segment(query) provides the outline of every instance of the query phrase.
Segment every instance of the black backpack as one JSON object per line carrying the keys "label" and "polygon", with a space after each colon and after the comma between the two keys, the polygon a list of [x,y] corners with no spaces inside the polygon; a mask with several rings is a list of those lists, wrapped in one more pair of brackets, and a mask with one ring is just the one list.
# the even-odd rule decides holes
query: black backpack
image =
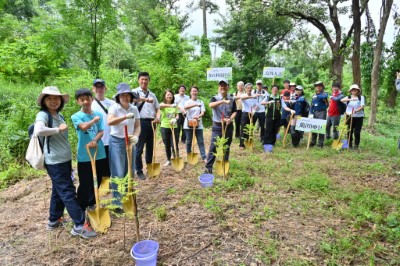
{"label": "black backpack", "polygon": [[310,110],[310,103],[309,105],[308,101],[304,100],[306,101],[304,102],[301,114],[302,117],[308,117]]}
{"label": "black backpack", "polygon": [[[40,146],[43,153],[44,141],[46,141],[47,145],[47,152],[50,153],[50,147],[49,143],[51,136],[46,136],[48,137],[38,137]],[[53,123],[53,118],[51,114],[46,110],[40,110],[46,113],[48,117],[48,123],[47,127],[51,128]],[[32,138],[34,132],[34,128],[35,122],[28,127],[28,132],[29,138]],[[64,120],[64,117],[60,115],[63,120]]]}
{"label": "black backpack", "polygon": [[343,102],[340,101],[340,99],[337,103],[337,106],[340,113],[340,115],[342,115],[346,112],[347,104]]}

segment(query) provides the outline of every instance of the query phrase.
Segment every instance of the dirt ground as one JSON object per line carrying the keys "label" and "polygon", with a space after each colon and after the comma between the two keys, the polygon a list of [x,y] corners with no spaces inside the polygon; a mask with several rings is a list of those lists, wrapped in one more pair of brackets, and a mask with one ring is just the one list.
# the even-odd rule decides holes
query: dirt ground
{"label": "dirt ground", "polygon": [[[287,258],[296,258],[312,265],[325,265],[319,246],[320,241],[325,237],[327,228],[339,229],[346,226],[340,218],[325,219],[318,211],[313,216],[307,215],[292,204],[294,198],[298,197],[297,192],[290,189],[278,190],[262,190],[259,185],[241,192],[234,192],[224,195],[225,207],[220,213],[212,212],[203,205],[190,199],[207,195],[203,194],[197,178],[203,169],[203,164],[199,162],[197,166],[186,165],[184,171],[177,173],[170,168],[163,168],[160,177],[140,181],[138,187],[140,191],[137,197],[139,206],[141,239],[154,239],[160,244],[158,263],[164,265],[264,265],[259,256],[260,252],[271,255],[270,265],[289,265]],[[42,178],[22,181],[0,192],[0,249],[1,265],[134,265],[129,250],[135,242],[134,224],[132,220],[127,219],[124,226],[124,218],[112,216],[112,226],[108,233],[99,236],[90,241],[70,236],[70,226],[49,232],[45,228],[48,216],[48,211],[51,188],[51,183],[47,175]],[[271,219],[258,223],[250,222],[253,218],[257,206],[272,206],[278,202],[280,206]],[[158,221],[153,211],[160,206],[165,206],[167,215],[165,221]],[[165,163],[164,146],[159,141],[158,148],[158,162]],[[273,188],[275,184],[266,177],[263,177],[263,186]],[[252,205],[241,203],[243,198],[251,198],[258,194]],[[267,250],[270,246],[279,251],[279,256],[272,251]],[[338,176],[338,182],[348,182],[348,179]],[[240,152],[236,143],[232,153]],[[183,144],[180,144],[181,154],[185,154]],[[209,141],[208,132],[204,138]]]}

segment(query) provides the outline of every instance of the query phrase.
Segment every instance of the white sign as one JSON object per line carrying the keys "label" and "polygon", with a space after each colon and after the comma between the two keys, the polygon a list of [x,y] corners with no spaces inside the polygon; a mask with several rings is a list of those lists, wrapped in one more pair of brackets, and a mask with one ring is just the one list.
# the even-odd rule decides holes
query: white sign
{"label": "white sign", "polygon": [[223,78],[227,79],[228,80],[232,80],[232,67],[227,67],[223,68],[208,68],[207,71],[207,81],[218,81]]}
{"label": "white sign", "polygon": [[264,67],[263,72],[263,77],[267,78],[282,77],[283,77],[283,73],[285,70],[285,68],[273,67]]}
{"label": "white sign", "polygon": [[327,121],[325,120],[318,119],[314,119],[303,117],[299,117],[301,118],[298,118],[296,123],[296,127],[295,129],[299,131],[310,132],[314,133],[325,134],[326,126]]}

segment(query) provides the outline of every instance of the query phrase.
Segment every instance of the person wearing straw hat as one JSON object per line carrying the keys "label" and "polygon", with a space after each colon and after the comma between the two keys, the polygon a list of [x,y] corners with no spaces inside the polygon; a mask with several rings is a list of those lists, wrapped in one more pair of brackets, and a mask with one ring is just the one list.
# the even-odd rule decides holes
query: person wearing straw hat
{"label": "person wearing straw hat", "polygon": [[[36,116],[34,129],[34,133],[38,136],[44,136],[49,140],[44,142],[43,152],[44,154],[45,167],[52,183],[52,189],[49,210],[49,219],[46,228],[48,230],[53,230],[63,226],[63,218],[64,210],[66,209],[74,224],[70,234],[80,236],[83,238],[92,238],[96,236],[96,232],[84,228],[85,216],[84,212],[81,208],[77,199],[76,189],[71,178],[72,165],[71,162],[71,149],[68,140],[68,127],[63,117],[60,113],[64,106],[69,100],[69,94],[61,94],[58,88],[54,86],[44,87],[37,100],[37,104],[42,108]],[[52,120],[51,127],[50,126],[49,115]]]}
{"label": "person wearing straw hat", "polygon": [[[81,108],[81,110],[72,115],[71,119],[76,129],[78,138],[77,153],[77,164],[79,180],[79,186],[77,192],[78,201],[83,211],[89,211],[94,209],[96,204],[93,180],[92,163],[85,147],[87,146],[92,149],[97,148],[96,164],[97,182],[98,186],[101,184],[104,166],[107,163],[106,158],[104,145],[102,141],[104,130],[103,116],[100,112],[92,110],[93,94],[89,89],[82,88],[75,91],[75,98],[77,103]],[[84,225],[90,228],[90,226],[88,219]]]}
{"label": "person wearing straw hat", "polygon": [[228,140],[226,144],[228,147],[225,153],[224,159],[227,163],[229,160],[230,146],[232,141],[233,131],[233,122],[236,115],[236,104],[233,98],[228,95],[229,87],[229,81],[223,77],[218,83],[218,94],[212,97],[209,106],[212,110],[213,114],[212,121],[213,121],[212,130],[211,142],[209,151],[207,156],[205,170],[206,173],[212,173],[212,168],[214,163],[216,159],[215,153],[217,148],[215,142],[217,137],[222,137],[223,126],[224,126],[221,122],[223,118],[225,124],[227,125],[225,138]]}
{"label": "person wearing straw hat", "polygon": [[[318,82],[314,83],[315,93],[312,98],[312,101],[310,107],[310,118],[325,120],[326,120],[327,114],[327,110],[329,105],[328,98],[328,94],[324,91],[325,87],[322,81],[316,81]],[[312,147],[313,146],[317,145],[317,146],[322,148],[324,144],[325,135],[324,134],[312,133],[312,137],[310,146]],[[318,138],[318,144],[316,143]]]}
{"label": "person wearing straw hat", "polygon": [[359,149],[360,139],[364,116],[364,112],[365,100],[364,96],[361,95],[361,90],[357,84],[352,84],[349,90],[351,95],[340,100],[346,104],[347,102],[346,114],[353,117],[347,121],[349,138],[349,148],[353,148],[353,134],[354,136],[354,149]]}
{"label": "person wearing straw hat", "polygon": [[[132,104],[134,100],[137,96],[132,92],[130,86],[125,83],[119,83],[116,88],[118,93],[114,96],[116,103],[109,108],[107,122],[110,127],[110,148],[109,146],[110,164],[111,176],[114,178],[124,178],[128,172],[128,160],[126,150],[125,130],[124,129],[126,125],[131,144],[135,145],[138,141],[141,130],[140,117],[137,107]],[[114,212],[122,213],[121,195],[118,191],[118,185],[112,181],[111,185],[113,198],[113,205],[117,206]],[[132,160],[132,173],[134,170],[134,160]]]}

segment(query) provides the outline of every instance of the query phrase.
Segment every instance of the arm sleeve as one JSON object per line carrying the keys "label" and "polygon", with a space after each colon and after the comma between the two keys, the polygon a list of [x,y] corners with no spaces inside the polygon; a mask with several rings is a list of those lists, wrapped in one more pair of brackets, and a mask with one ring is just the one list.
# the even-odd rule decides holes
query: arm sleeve
{"label": "arm sleeve", "polygon": [[83,120],[77,115],[73,115],[72,114],[71,119],[73,123],[75,128],[78,129],[79,129],[79,124],[83,123],[85,121],[81,121]]}
{"label": "arm sleeve", "polygon": [[158,100],[155,96],[155,94],[153,98],[154,100],[154,105],[155,109],[160,109],[160,106]]}
{"label": "arm sleeve", "polygon": [[38,136],[49,136],[59,134],[59,129],[57,128],[52,128],[46,127],[45,123],[42,121],[38,121],[35,123],[34,130],[35,134]]}

